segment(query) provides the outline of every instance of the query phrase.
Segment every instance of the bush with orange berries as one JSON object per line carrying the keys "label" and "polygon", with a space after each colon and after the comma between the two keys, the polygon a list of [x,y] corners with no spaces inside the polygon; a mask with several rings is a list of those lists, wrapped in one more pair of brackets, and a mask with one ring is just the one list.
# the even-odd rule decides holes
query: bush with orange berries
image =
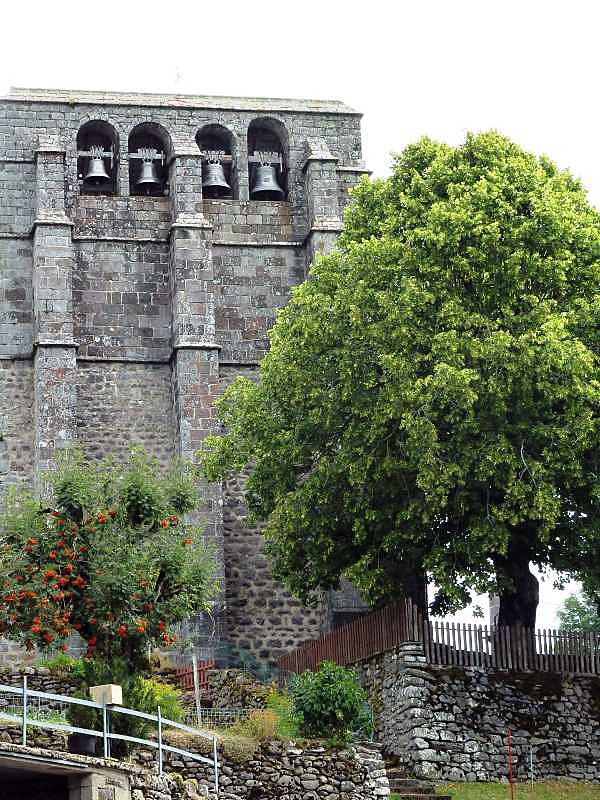
{"label": "bush with orange berries", "polygon": [[68,452],[49,476],[50,496],[40,501],[22,487],[9,492],[0,521],[0,634],[23,642],[28,649],[64,647],[75,632],[87,642],[87,657],[124,658],[134,672],[144,668],[149,646],[169,646],[175,641],[174,626],[191,615],[208,609],[218,589],[212,555],[203,541],[201,529],[185,520],[198,504],[198,494],[191,472],[179,462],[162,474],[157,463],[138,448],[131,451],[128,463],[120,465],[109,459],[101,462],[88,461],[80,451]]}

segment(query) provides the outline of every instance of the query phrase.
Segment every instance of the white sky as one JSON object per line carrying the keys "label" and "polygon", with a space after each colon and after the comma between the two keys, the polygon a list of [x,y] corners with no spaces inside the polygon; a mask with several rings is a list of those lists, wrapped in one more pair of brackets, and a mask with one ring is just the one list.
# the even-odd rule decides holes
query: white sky
{"label": "white sky", "polygon": [[[461,142],[467,130],[498,129],[532,151],[544,153],[582,179],[595,205],[600,206],[600,170],[598,101],[600,4],[590,0],[409,0],[392,1],[320,0],[207,3],[176,0],[161,3],[133,0],[94,2],[12,2],[5,0],[0,11],[0,95],[13,86],[340,99],[364,113],[363,136],[365,162],[375,175],[387,174],[390,154],[423,135],[452,143]],[[539,617],[540,625],[551,625],[556,596],[548,587],[545,583]]]}

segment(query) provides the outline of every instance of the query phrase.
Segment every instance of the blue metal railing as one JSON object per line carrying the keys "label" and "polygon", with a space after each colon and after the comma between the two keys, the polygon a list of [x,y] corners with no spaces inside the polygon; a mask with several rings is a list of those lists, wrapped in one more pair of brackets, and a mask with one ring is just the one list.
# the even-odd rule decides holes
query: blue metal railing
{"label": "blue metal railing", "polygon": [[[193,760],[211,765],[213,769],[215,792],[219,791],[219,769],[216,735],[163,717],[159,705],[156,716],[120,706],[101,704],[92,701],[28,689],[27,676],[23,676],[23,685],[19,687],[0,684],[0,692],[20,697],[22,704],[22,711],[20,715],[7,713],[0,709],[0,719],[19,723],[22,727],[22,745],[27,746],[27,726],[34,726],[71,733],[77,733],[102,738],[104,758],[110,758],[110,740],[119,740],[138,744],[158,750],[158,772],[162,775],[164,752],[174,753]],[[32,716],[28,713],[31,698],[39,699],[67,705],[77,705],[99,710],[102,718],[102,731],[84,728]],[[122,714],[143,719],[156,724],[157,740],[147,739],[122,734],[112,733],[110,729],[110,718],[111,714]],[[164,743],[163,727],[170,727],[210,741],[212,746],[212,758]]]}

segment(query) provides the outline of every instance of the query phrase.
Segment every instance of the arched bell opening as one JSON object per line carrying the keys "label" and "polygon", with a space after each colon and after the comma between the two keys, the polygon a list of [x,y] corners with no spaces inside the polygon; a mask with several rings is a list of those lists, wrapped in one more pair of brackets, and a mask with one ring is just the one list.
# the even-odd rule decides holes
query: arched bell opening
{"label": "arched bell opening", "polygon": [[251,200],[286,200],[288,191],[287,182],[287,133],[284,126],[277,120],[267,117],[254,119],[250,124],[248,130],[248,157],[250,196]]}
{"label": "arched bell opening", "polygon": [[202,161],[202,189],[203,197],[207,199],[230,199],[239,196],[238,189],[239,184],[236,159],[237,151],[235,139],[232,133],[226,127],[216,124],[209,124],[199,130],[196,136],[196,142],[203,156]]}
{"label": "arched bell opening", "polygon": [[172,151],[170,136],[163,127],[155,123],[141,123],[132,130],[129,137],[128,146],[130,194],[134,196],[164,196],[169,194],[169,178],[168,174]]}
{"label": "arched bell opening", "polygon": [[109,123],[99,120],[86,122],[79,130],[76,138],[77,158],[77,172],[81,194],[102,194],[111,195],[117,192],[118,155],[119,151],[118,135],[113,127]]}

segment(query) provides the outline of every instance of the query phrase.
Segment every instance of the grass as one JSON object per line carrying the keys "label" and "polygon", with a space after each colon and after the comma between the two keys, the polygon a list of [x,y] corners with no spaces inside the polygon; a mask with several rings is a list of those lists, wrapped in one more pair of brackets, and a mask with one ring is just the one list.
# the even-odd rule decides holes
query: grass
{"label": "grass", "polygon": [[[514,794],[515,800],[600,800],[600,785],[579,783],[575,784],[563,782],[540,782],[533,785],[527,784],[518,784],[514,786]],[[450,794],[453,800],[511,800],[511,790],[508,784],[490,783],[457,783],[437,787],[437,794]],[[392,800],[395,795],[391,795]]]}

